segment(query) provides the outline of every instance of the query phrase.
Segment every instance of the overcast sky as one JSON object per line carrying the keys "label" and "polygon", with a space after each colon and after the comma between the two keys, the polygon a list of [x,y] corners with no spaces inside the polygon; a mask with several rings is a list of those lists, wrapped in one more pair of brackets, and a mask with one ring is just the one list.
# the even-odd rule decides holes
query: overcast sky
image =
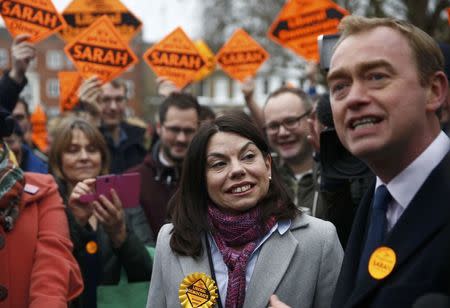
{"label": "overcast sky", "polygon": [[[131,10],[134,14],[140,18],[143,23],[143,36],[145,41],[158,41],[178,26],[182,26],[188,35],[194,40],[200,38],[201,34],[201,23],[200,21],[202,13],[201,8],[201,0],[121,0],[121,2]],[[72,0],[53,0],[54,6],[61,12],[65,9]],[[4,24],[2,19],[1,24]]]}

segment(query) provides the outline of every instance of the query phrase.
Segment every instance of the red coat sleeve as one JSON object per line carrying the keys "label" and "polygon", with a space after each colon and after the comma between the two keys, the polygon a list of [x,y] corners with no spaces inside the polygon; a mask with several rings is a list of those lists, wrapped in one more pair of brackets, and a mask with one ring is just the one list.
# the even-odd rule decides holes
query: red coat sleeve
{"label": "red coat sleeve", "polygon": [[45,180],[48,181],[49,188],[47,193],[38,202],[38,236],[31,276],[29,304],[29,307],[45,307],[49,308],[58,307],[67,307],[67,301],[73,299],[81,293],[83,288],[83,283],[79,267],[75,259],[72,254],[72,244],[70,240],[67,218],[65,214],[62,200],[58,193],[56,184],[50,176],[45,176]]}

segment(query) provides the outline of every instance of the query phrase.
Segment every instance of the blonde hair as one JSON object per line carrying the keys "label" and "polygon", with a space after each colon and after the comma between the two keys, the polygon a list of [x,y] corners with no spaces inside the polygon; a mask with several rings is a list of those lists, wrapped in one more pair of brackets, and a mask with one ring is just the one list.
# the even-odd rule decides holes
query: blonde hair
{"label": "blonde hair", "polygon": [[438,71],[444,71],[444,58],[438,45],[434,39],[422,30],[408,22],[392,18],[370,18],[359,16],[350,15],[343,18],[340,23],[338,28],[341,33],[340,38],[333,49],[336,49],[339,44],[349,36],[372,30],[378,27],[388,27],[397,31],[406,38],[411,49],[417,66],[420,82],[423,86],[428,84],[431,75]]}

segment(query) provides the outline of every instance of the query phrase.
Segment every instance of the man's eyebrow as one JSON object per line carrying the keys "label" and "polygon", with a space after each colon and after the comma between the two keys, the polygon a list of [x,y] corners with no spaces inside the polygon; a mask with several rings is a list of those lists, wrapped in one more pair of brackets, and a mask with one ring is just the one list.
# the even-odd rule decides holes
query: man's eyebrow
{"label": "man's eyebrow", "polygon": [[[373,69],[381,67],[386,68],[390,73],[394,73],[395,71],[393,67],[390,63],[383,59],[377,59],[379,60],[374,60],[360,63],[356,66],[356,70],[358,74]],[[330,72],[327,77],[327,82],[329,82],[336,79],[343,78],[347,77],[349,73],[348,69],[340,68]]]}
{"label": "man's eyebrow", "polygon": [[364,62],[360,64],[357,66],[357,70],[358,72],[362,72],[377,68],[384,68],[388,70],[388,71],[392,73],[395,71],[391,63],[390,63],[385,60],[381,59],[377,60],[376,60],[368,62]]}

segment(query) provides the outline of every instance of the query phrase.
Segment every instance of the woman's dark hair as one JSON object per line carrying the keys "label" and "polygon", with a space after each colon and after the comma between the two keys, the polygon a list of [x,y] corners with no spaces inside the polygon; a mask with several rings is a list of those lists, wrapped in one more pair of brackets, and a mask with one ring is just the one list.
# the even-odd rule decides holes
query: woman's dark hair
{"label": "woman's dark hair", "polygon": [[[270,154],[270,150],[261,132],[248,116],[243,113],[232,112],[219,117],[212,122],[201,127],[191,142],[184,160],[180,184],[175,194],[169,203],[170,215],[174,228],[170,243],[172,250],[181,255],[197,257],[203,253],[202,242],[203,233],[211,230],[207,220],[207,210],[209,198],[207,190],[206,177],[207,145],[212,136],[219,132],[232,133],[251,140],[266,158]],[[271,215],[277,219],[293,219],[298,213],[283,184],[274,164],[272,162],[272,178],[267,195],[258,206],[261,206],[261,223],[265,222]]]}

